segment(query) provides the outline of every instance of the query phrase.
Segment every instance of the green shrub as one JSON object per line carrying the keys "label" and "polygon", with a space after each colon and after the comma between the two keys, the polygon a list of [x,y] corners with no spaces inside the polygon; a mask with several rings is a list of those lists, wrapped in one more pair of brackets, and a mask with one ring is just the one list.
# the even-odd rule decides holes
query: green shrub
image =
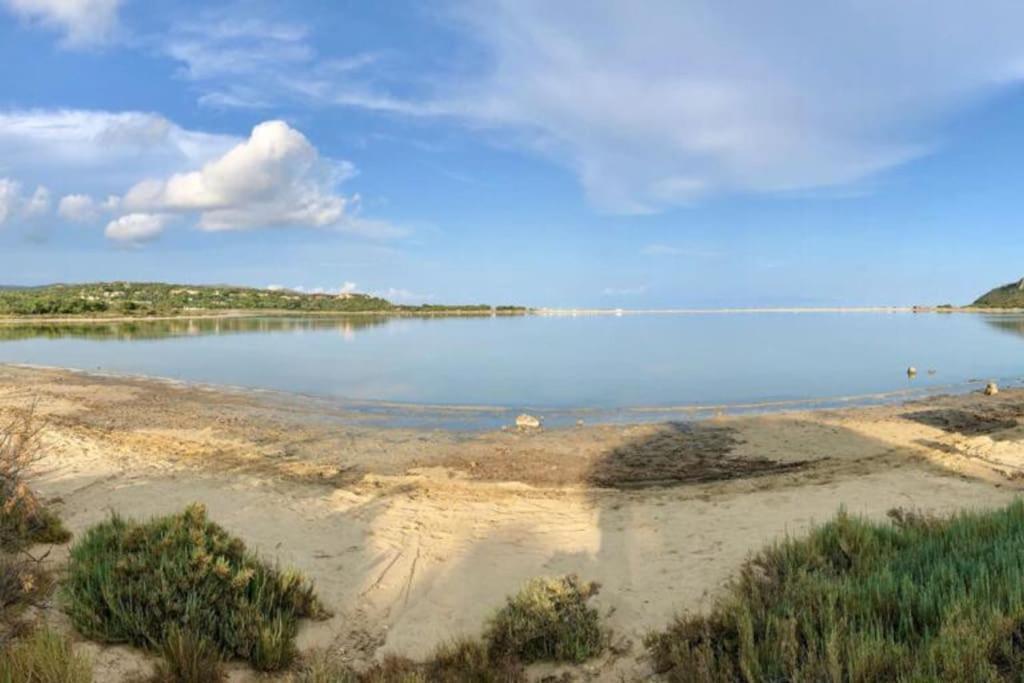
{"label": "green shrub", "polygon": [[646,639],[657,669],[674,681],[1018,681],[1024,671],[1024,502],[1016,502],[1003,510],[981,513],[962,513],[946,520],[897,512],[893,524],[872,523],[843,513],[802,540],[789,539],[772,546],[749,561],[709,615],[681,616],[665,630]]}
{"label": "green shrub", "polygon": [[518,594],[508,599],[506,605],[491,619],[484,636],[491,659],[497,661],[512,659],[527,663],[543,660],[562,661],[579,663],[600,653],[605,640],[597,610],[587,605],[588,599],[597,593],[598,587],[592,583],[581,583],[575,575],[565,577],[536,579],[529,581]]}
{"label": "green shrub", "polygon": [[219,650],[214,643],[190,630],[181,628],[175,625],[168,629],[161,651],[162,659],[158,662],[154,678],[155,683],[220,683],[225,677]]}
{"label": "green shrub", "polygon": [[92,679],[91,664],[87,659],[74,653],[69,642],[58,634],[47,629],[39,629],[22,641],[11,644],[0,650],[0,683],[90,683]]}
{"label": "green shrub", "polygon": [[326,616],[310,585],[300,574],[267,565],[246,549],[243,542],[208,520],[203,505],[191,505],[181,514],[157,518],[142,524],[116,516],[90,529],[72,548],[63,592],[67,611],[76,627],[86,636],[105,642],[132,644],[153,649],[163,648],[168,639],[168,626],[176,625],[213,644],[225,658],[242,657],[261,670],[277,670],[287,665],[294,656],[294,640],[299,618]]}
{"label": "green shrub", "polygon": [[439,646],[426,661],[418,662],[403,657],[389,656],[365,670],[358,671],[324,653],[315,653],[308,657],[302,669],[292,680],[298,683],[523,683],[526,679],[524,664],[544,660],[579,663],[600,653],[606,640],[597,611],[585,604],[597,591],[597,584],[581,582],[572,575],[564,577],[535,579],[529,582],[498,611],[490,621],[482,639],[463,639]]}

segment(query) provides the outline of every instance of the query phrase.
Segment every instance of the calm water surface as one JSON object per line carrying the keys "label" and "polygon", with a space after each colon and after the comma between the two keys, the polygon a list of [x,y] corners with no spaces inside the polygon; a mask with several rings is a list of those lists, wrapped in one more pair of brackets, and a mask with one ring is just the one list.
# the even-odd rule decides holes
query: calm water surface
{"label": "calm water surface", "polygon": [[[0,362],[47,365],[288,391],[350,400],[544,409],[594,409],[610,413],[624,409],[758,404],[783,401],[869,400],[869,395],[897,392],[955,391],[970,388],[970,382],[993,379],[1012,385],[1024,377],[1024,316],[967,314],[804,313],[463,318],[260,318],[61,325],[0,325]],[[911,381],[904,372],[909,365],[918,367],[919,375]]]}

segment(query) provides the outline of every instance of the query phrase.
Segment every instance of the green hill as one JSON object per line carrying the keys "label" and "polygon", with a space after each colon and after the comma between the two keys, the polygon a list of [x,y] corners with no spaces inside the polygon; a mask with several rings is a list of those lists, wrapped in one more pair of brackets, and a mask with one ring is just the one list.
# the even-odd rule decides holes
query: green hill
{"label": "green hill", "polygon": [[976,307],[991,308],[1024,308],[1024,279],[998,287],[991,290],[977,299],[972,305]]}
{"label": "green hill", "polygon": [[81,284],[59,284],[28,288],[0,290],[0,315],[41,316],[91,315],[98,316],[153,316],[236,310],[355,313],[360,312],[401,313],[458,313],[524,312],[520,307],[501,307],[494,309],[487,305],[453,306],[426,305],[420,306],[401,306],[371,295],[354,293],[335,294],[302,292],[283,289],[262,289],[234,286],[123,282],[102,282]]}

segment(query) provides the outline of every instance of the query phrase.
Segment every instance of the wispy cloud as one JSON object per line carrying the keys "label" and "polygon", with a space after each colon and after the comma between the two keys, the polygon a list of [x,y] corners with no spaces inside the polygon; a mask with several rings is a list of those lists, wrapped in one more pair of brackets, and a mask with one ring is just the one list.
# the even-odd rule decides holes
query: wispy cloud
{"label": "wispy cloud", "polygon": [[209,107],[262,109],[286,102],[298,102],[350,107],[418,116],[431,116],[446,113],[442,104],[394,97],[379,87],[387,58],[383,52],[365,51],[342,57],[326,57],[315,51],[309,27],[299,23],[286,23],[253,17],[247,7],[245,20],[236,16],[239,8],[206,10],[201,19],[178,23],[168,35],[153,38],[157,51],[181,64],[180,77],[193,82],[200,91],[199,102]]}
{"label": "wispy cloud", "polygon": [[602,290],[602,295],[611,297],[632,296],[637,296],[646,293],[649,288],[645,285],[637,285],[639,286],[619,287],[607,287]]}
{"label": "wispy cloud", "polygon": [[406,304],[427,302],[434,299],[436,295],[430,294],[418,293],[407,289],[401,288],[389,287],[389,288],[372,292],[373,295],[396,303],[404,303]]}
{"label": "wispy cloud", "polygon": [[16,169],[22,179],[55,187],[60,191],[84,193],[117,193],[140,178],[170,174],[183,168],[199,166],[221,155],[240,142],[240,138],[186,129],[157,114],[142,112],[117,112],[66,109],[50,110],[33,109],[0,111],[0,162],[5,168]]}
{"label": "wispy cloud", "polygon": [[113,38],[118,27],[118,12],[123,0],[2,0],[2,4],[11,12],[25,21],[36,23],[63,33],[62,43],[65,47],[72,48],[94,47],[107,42]]}
{"label": "wispy cloud", "polygon": [[479,66],[394,81],[380,54],[354,54],[327,68],[314,55],[309,27],[286,26],[277,33],[255,21],[228,32],[214,21],[185,32],[167,52],[186,65],[186,74],[204,90],[204,101],[226,106],[262,106],[281,97],[418,117],[447,117],[461,120],[476,130],[496,130],[572,169],[593,204],[613,212],[652,212],[722,193],[797,193],[854,186],[873,175],[931,152],[941,141],[941,123],[957,111],[1021,80],[1024,51],[1016,28],[1024,22],[1024,5],[992,0],[966,4],[952,0],[841,4],[801,1],[782,8],[754,0],[709,5],[659,0],[634,5],[615,1],[462,0],[442,13],[461,34]]}

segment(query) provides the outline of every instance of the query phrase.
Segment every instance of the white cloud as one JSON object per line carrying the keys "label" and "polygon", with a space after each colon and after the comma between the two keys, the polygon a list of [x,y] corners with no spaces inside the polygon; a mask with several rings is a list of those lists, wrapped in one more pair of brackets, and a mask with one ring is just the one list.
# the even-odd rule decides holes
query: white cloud
{"label": "white cloud", "polygon": [[335,193],[335,185],[354,173],[351,165],[322,159],[304,135],[282,121],[269,121],[257,125],[248,139],[195,171],[175,174],[164,180],[147,180],[133,186],[123,198],[123,208],[129,211],[199,213],[199,228],[209,231],[236,230],[275,226],[344,227],[343,220],[348,199]]}
{"label": "white cloud", "polygon": [[[0,111],[0,168],[16,169],[19,182],[4,191],[17,197],[18,211],[28,205],[35,214],[50,208],[49,189],[42,189],[26,201],[21,194],[22,183],[42,183],[59,191],[58,215],[67,221],[89,223],[109,214],[183,214],[196,216],[199,227],[207,231],[236,230],[268,226],[300,226],[325,227],[374,239],[400,237],[407,232],[384,221],[362,217],[358,194],[348,197],[338,194],[335,187],[356,173],[349,162],[322,157],[304,135],[279,120],[257,125],[248,139],[185,129],[159,115],[141,112],[114,112],[71,110]],[[8,197],[6,213],[12,213],[15,201]]]}
{"label": "white cloud", "polygon": [[163,215],[142,213],[132,213],[118,218],[108,223],[105,230],[105,236],[114,241],[130,245],[137,245],[152,241],[162,234],[168,222],[168,217]]}
{"label": "white cloud", "polygon": [[94,46],[106,42],[112,38],[117,28],[118,20],[118,11],[122,0],[2,0],[11,12],[25,20],[38,23],[64,33],[63,44],[68,47],[76,48]]}
{"label": "white cloud", "polygon": [[349,294],[353,293],[357,291],[357,287],[356,283],[347,281],[342,286],[339,290],[339,294]]}
{"label": "white cloud", "polygon": [[12,178],[0,178],[0,225],[15,219],[31,221],[47,214],[50,209],[50,192],[46,187],[38,186],[31,196],[24,196],[22,183]]}
{"label": "white cloud", "polygon": [[99,208],[94,200],[90,196],[81,194],[73,194],[62,197],[59,202],[57,211],[58,215],[66,220],[83,223],[95,220],[99,215]]}
{"label": "white cloud", "polygon": [[26,200],[22,209],[24,214],[28,217],[35,217],[44,215],[49,212],[51,203],[51,196],[49,190],[42,186],[38,186],[32,195]]}
{"label": "white cloud", "polygon": [[0,225],[3,225],[15,212],[20,202],[20,184],[13,180],[8,178],[0,178]]}

